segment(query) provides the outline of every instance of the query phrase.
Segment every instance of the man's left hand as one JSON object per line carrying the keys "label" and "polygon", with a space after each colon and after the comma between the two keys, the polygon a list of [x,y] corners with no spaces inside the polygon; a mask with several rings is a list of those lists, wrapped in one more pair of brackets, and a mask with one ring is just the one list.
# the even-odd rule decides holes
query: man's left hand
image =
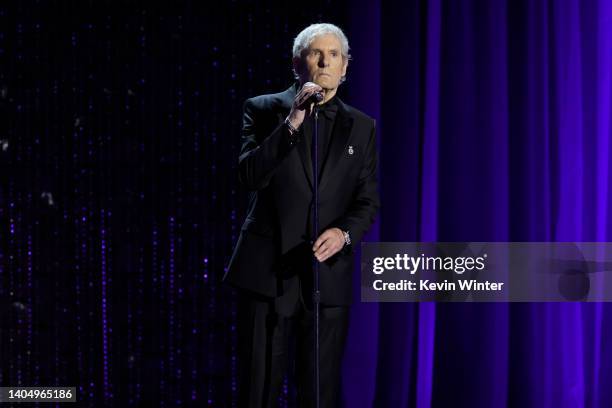
{"label": "man's left hand", "polygon": [[338,228],[330,228],[322,233],[315,242],[313,247],[314,255],[319,262],[324,262],[342,249],[345,244],[345,240],[343,232]]}

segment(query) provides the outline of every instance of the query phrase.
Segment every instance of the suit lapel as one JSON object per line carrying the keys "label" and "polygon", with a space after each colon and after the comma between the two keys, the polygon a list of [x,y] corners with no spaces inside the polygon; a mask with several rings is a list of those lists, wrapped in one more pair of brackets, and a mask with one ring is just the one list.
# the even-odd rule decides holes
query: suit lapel
{"label": "suit lapel", "polygon": [[300,130],[301,134],[302,141],[297,146],[302,163],[309,185],[312,190],[313,186],[313,174],[312,165],[311,152],[309,148],[310,146],[307,141],[305,135],[312,135],[313,126],[311,120],[304,120],[304,121]]}
{"label": "suit lapel", "polygon": [[[298,151],[305,174],[311,190],[313,185],[313,178],[311,157],[306,140],[302,140],[296,147]],[[295,97],[299,88],[299,84],[296,82],[282,94],[282,111],[278,113],[278,123],[282,123],[290,111]],[[305,120],[299,131],[301,139],[305,139],[305,134],[312,131],[312,127],[309,121]]]}

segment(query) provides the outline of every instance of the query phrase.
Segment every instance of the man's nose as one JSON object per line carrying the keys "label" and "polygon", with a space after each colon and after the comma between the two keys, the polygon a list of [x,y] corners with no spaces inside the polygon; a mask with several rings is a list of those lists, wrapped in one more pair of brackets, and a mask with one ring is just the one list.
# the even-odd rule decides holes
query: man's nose
{"label": "man's nose", "polygon": [[328,59],[326,58],[324,54],[321,54],[320,58],[319,59],[319,66],[321,67],[325,67],[329,65]]}

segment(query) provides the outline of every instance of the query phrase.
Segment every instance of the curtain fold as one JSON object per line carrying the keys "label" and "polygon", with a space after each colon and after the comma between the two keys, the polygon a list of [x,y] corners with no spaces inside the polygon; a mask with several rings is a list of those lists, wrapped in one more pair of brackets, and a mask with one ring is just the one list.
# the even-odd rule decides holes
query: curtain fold
{"label": "curtain fold", "polygon": [[[366,17],[376,22],[350,28],[367,31],[369,40],[381,44],[378,65],[380,103],[375,111],[378,118],[382,207],[375,238],[383,241],[610,241],[612,237],[609,178],[612,101],[612,3],[604,0],[516,1],[463,1],[426,0],[395,4],[379,3],[380,12]],[[360,313],[354,313],[352,323],[363,339],[349,338],[349,343],[364,341],[362,336],[375,336],[378,341],[367,350],[376,355],[376,382],[356,387],[345,381],[345,400],[378,407],[470,406],[599,407],[612,405],[612,330],[612,306],[604,303],[442,304],[379,304],[378,319],[360,320]],[[373,61],[355,61],[352,70],[367,74]],[[370,89],[351,87],[350,97],[367,99]],[[359,361],[349,359],[344,368],[346,372],[359,368]],[[352,21],[365,18],[356,12]]]}

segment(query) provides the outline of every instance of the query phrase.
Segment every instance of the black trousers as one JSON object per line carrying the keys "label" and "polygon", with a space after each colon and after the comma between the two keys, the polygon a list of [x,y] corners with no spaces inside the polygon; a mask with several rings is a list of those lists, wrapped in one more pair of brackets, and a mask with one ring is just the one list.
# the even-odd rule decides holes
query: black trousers
{"label": "black trousers", "polygon": [[[276,407],[288,363],[289,350],[295,350],[295,361],[291,361],[289,366],[294,366],[297,385],[297,406],[304,408],[315,407],[314,380],[314,321],[311,297],[311,286],[303,280],[295,276],[285,281],[285,293],[280,297],[275,299],[264,297],[245,291],[239,291],[237,317],[238,351],[238,379],[239,407]],[[320,395],[321,407],[339,407],[340,376],[342,359],[348,328],[349,306],[329,306],[321,305],[320,320]]]}

